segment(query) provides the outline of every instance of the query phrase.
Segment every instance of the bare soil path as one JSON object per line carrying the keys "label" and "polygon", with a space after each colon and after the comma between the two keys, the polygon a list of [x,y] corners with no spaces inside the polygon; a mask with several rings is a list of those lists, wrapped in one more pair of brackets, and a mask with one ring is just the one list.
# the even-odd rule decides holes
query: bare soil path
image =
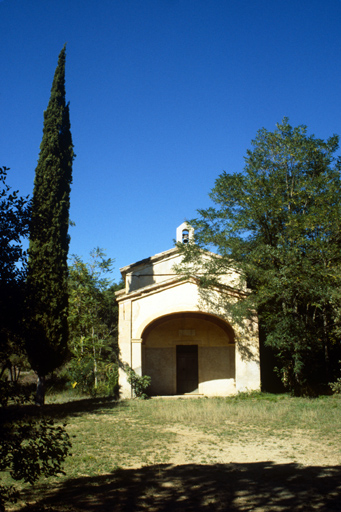
{"label": "bare soil path", "polygon": [[158,449],[145,465],[133,463],[108,475],[72,479],[46,493],[45,503],[52,508],[45,510],[103,512],[200,512],[223,511],[287,512],[300,511],[336,512],[341,510],[341,479],[340,452],[333,447],[322,446],[302,431],[288,437],[284,433],[282,438],[267,436],[263,432],[231,441],[220,439],[219,435],[205,434],[193,428],[185,427],[164,428],[176,435],[176,441],[168,447],[167,464],[159,461],[165,454]]}
{"label": "bare soil path", "polygon": [[[37,490],[40,499],[31,512],[148,512],[246,512],[341,512],[341,454],[340,431],[337,420],[333,422],[334,430],[326,431],[316,427],[323,416],[320,412],[302,410],[302,414],[314,415],[309,428],[302,428],[301,415],[286,428],[287,423],[256,422],[257,404],[251,410],[250,422],[240,422],[230,413],[215,421],[199,421],[198,415],[206,413],[211,403],[197,404],[197,408],[181,403],[172,409],[165,403],[160,404],[159,411],[155,412],[156,404],[151,403],[122,405],[120,410],[115,406],[84,412],[78,411],[68,418],[70,434],[75,434],[75,453],[68,463],[67,477],[42,486]],[[276,403],[269,413],[279,414],[280,404]],[[188,407],[192,411],[194,420],[188,420]],[[339,414],[339,401],[333,410]],[[173,420],[177,413],[180,419]]]}

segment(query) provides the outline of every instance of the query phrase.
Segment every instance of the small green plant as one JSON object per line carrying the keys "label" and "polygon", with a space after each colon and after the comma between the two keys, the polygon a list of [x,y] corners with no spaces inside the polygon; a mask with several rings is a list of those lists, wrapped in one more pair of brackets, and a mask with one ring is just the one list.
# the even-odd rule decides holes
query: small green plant
{"label": "small green plant", "polygon": [[338,378],[335,382],[331,383],[329,383],[329,385],[331,389],[334,394],[341,394],[341,378]]}
{"label": "small green plant", "polygon": [[128,382],[132,387],[135,397],[143,399],[147,399],[149,395],[145,392],[150,385],[151,381],[151,377],[146,375],[140,377],[127,363],[122,367],[127,374],[127,378]]}

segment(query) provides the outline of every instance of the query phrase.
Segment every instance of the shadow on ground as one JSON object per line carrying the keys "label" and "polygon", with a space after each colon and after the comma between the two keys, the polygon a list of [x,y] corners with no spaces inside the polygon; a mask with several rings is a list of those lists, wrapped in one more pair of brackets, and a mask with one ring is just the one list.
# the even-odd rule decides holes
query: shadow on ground
{"label": "shadow on ground", "polygon": [[126,406],[125,401],[119,402],[113,399],[103,397],[105,398],[82,398],[63,403],[47,404],[42,407],[30,404],[17,406],[15,405],[11,405],[2,410],[0,408],[0,416],[5,416],[7,421],[18,419],[25,417],[40,417],[44,416],[51,417],[57,420],[61,420],[70,417],[83,415],[84,414],[106,412],[119,406],[121,408]]}
{"label": "shadow on ground", "polygon": [[81,398],[81,399],[63,403],[49,404],[44,405],[43,409],[45,414],[57,419],[58,418],[62,418],[103,411],[103,413],[118,406],[123,407],[127,406],[125,402],[120,402],[110,398],[100,397],[102,398]]}
{"label": "shadow on ground", "polygon": [[341,511],[341,467],[303,467],[297,464],[275,464],[271,462],[257,462],[246,464],[235,463],[210,465],[198,465],[194,464],[175,466],[165,464],[134,469],[119,469],[110,475],[67,480],[57,488],[45,490],[44,503],[49,511],[62,510],[92,512],[133,512],[137,511],[160,512],[258,511],[279,511],[283,512],[304,511],[334,512]]}

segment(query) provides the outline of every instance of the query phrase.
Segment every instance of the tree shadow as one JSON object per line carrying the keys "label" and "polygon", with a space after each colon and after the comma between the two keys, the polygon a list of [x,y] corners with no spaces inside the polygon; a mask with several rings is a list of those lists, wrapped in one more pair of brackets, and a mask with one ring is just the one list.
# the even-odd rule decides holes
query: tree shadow
{"label": "tree shadow", "polygon": [[296,463],[286,464],[276,464],[272,462],[240,463],[205,465],[192,464],[175,466],[164,464],[132,469],[118,469],[110,475],[70,479],[53,488],[40,488],[39,492],[44,492],[44,498],[34,510],[39,510],[39,506],[46,505],[49,511],[59,511],[63,510],[93,512],[168,512],[251,511],[278,511],[282,512],[303,511],[335,512],[341,510],[341,470],[340,466],[324,467],[303,467]]}
{"label": "tree shadow", "polygon": [[6,407],[1,413],[6,416],[7,420],[19,419],[24,416],[27,417],[39,417],[46,416],[51,417],[57,420],[62,420],[69,417],[80,416],[84,414],[106,412],[117,407],[125,407],[127,404],[123,401],[119,401],[109,398],[102,397],[100,398],[83,398],[63,403],[47,404],[42,407],[30,404],[17,406],[15,405]]}
{"label": "tree shadow", "polygon": [[128,405],[125,401],[120,402],[112,398],[100,397],[102,398],[85,398],[64,403],[48,404],[44,406],[44,413],[54,418],[58,419],[92,413],[106,412],[117,407],[124,407]]}

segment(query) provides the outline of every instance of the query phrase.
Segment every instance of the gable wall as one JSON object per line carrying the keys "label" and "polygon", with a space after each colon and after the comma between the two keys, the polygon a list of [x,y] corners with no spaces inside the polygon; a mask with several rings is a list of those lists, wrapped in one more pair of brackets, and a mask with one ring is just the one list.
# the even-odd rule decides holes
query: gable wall
{"label": "gable wall", "polygon": [[[165,378],[165,394],[174,393],[175,352],[176,336],[168,346],[168,352],[166,356],[165,346],[149,346],[161,354],[143,361],[145,356],[142,336],[145,328],[158,318],[174,313],[196,312],[201,311],[210,313],[201,302],[198,287],[194,280],[181,281],[175,274],[172,268],[175,263],[179,263],[181,258],[173,249],[135,265],[122,269],[126,280],[125,292],[118,292],[117,298],[119,303],[119,343],[121,360],[129,364],[137,373],[142,374],[144,365],[145,373],[153,372],[152,366],[158,364],[163,367]],[[231,350],[226,346],[220,346],[211,342],[206,345],[200,339],[194,340],[199,347],[201,360],[206,362],[200,370],[202,381],[208,383],[201,386],[201,392],[208,395],[225,395],[249,389],[259,389],[260,383],[258,334],[256,322],[254,332],[248,335],[240,331],[238,327],[233,325],[231,319],[225,319],[233,326],[236,337],[236,344],[233,363],[231,367]],[[208,368],[224,368],[226,379],[212,379],[209,374]],[[125,374],[121,372],[120,381],[123,397],[130,397],[131,393]],[[232,286],[238,275],[233,272],[224,280]],[[233,365],[235,377],[231,379],[231,369]],[[219,310],[213,312],[219,316]]]}
{"label": "gable wall", "polygon": [[130,293],[137,290],[154,284],[158,284],[168,280],[176,275],[173,269],[173,265],[180,263],[180,258],[179,254],[171,254],[163,258],[161,257],[163,253],[162,252],[158,260],[159,255],[156,256],[139,265],[134,266],[126,272],[126,293]]}

